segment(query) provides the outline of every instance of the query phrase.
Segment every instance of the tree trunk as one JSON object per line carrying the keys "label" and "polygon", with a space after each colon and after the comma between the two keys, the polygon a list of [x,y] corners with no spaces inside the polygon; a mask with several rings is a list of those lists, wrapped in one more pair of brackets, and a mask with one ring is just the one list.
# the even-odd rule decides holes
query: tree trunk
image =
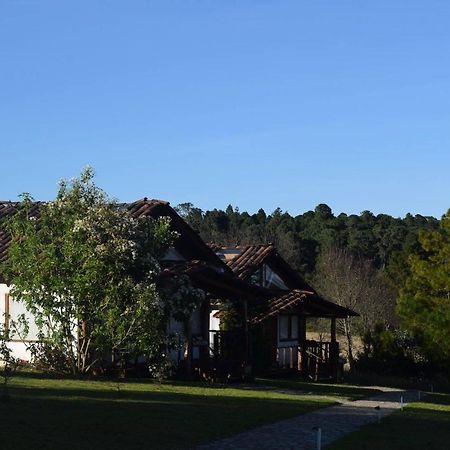
{"label": "tree trunk", "polygon": [[353,345],[351,329],[350,322],[348,318],[344,318],[344,330],[347,342],[347,349],[348,361],[351,371],[353,368],[354,363],[353,350]]}

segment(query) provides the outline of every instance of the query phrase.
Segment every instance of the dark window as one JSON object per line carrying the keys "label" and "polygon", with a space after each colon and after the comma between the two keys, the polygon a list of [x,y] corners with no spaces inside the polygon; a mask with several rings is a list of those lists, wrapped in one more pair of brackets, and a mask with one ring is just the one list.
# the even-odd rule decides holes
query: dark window
{"label": "dark window", "polygon": [[280,315],[278,323],[279,325],[279,337],[280,341],[294,340],[298,340],[298,315]]}

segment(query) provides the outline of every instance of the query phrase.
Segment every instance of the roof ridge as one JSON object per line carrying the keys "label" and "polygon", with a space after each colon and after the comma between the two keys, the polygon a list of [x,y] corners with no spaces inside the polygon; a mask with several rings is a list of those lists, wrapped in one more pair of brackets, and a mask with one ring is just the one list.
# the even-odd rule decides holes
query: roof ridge
{"label": "roof ridge", "polygon": [[140,202],[151,203],[158,203],[168,205],[170,205],[170,202],[165,200],[159,199],[150,198],[146,197],[142,197],[144,198],[141,198],[132,202],[125,202],[130,205],[135,204]]}

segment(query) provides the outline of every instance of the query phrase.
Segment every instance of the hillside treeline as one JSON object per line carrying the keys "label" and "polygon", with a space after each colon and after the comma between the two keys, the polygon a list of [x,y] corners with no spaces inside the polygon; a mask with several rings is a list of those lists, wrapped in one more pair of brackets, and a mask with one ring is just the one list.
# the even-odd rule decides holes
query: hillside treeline
{"label": "hillside treeline", "polygon": [[342,213],[336,216],[328,205],[320,204],[313,210],[294,216],[278,208],[268,215],[262,208],[255,215],[240,211],[230,205],[224,210],[216,209],[204,212],[190,203],[184,203],[177,207],[179,212],[206,242],[212,242],[226,246],[274,243],[282,255],[287,260],[309,279],[313,274],[320,254],[326,250],[333,248],[346,249],[353,254],[372,262],[377,269],[393,273],[402,269],[398,266],[402,254],[418,251],[418,231],[425,229],[438,229],[439,221],[433,217],[407,214],[404,218],[395,218],[386,214],[375,215],[369,211],[363,211],[360,215]]}

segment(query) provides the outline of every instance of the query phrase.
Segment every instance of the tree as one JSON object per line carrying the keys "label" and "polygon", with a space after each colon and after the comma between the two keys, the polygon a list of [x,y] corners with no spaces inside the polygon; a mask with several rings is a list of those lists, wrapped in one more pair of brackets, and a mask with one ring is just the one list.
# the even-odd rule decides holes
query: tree
{"label": "tree", "polygon": [[25,194],[18,211],[6,225],[12,236],[8,260],[3,270],[7,280],[12,287],[11,295],[24,303],[34,317],[40,333],[40,343],[32,348],[34,356],[46,360],[50,367],[75,373],[83,373],[101,364],[103,356],[114,350],[125,351],[130,357],[144,355],[151,359],[159,356],[166,337],[164,302],[158,292],[156,283],[160,270],[158,261],[177,236],[171,231],[169,219],[134,218],[93,183],[93,170],[89,168],[69,183],[62,180],[56,200],[40,204],[38,217],[30,215],[32,198]]}
{"label": "tree", "polygon": [[420,251],[409,255],[409,275],[398,299],[398,312],[402,319],[405,326],[414,333],[420,344],[425,355],[432,361],[448,367],[450,358],[450,209],[442,218],[439,230],[429,231],[422,231],[419,235]]}
{"label": "tree", "polygon": [[356,255],[345,249],[332,248],[325,251],[320,255],[314,279],[315,286],[322,295],[342,306],[352,309],[359,313],[360,317],[349,317],[342,319],[338,322],[340,331],[346,338],[347,353],[350,367],[352,367],[354,360],[353,338],[356,333],[362,335],[371,331],[377,324],[381,323],[386,327],[392,324],[395,320],[394,314],[395,300],[394,293],[379,275],[371,262]]}

